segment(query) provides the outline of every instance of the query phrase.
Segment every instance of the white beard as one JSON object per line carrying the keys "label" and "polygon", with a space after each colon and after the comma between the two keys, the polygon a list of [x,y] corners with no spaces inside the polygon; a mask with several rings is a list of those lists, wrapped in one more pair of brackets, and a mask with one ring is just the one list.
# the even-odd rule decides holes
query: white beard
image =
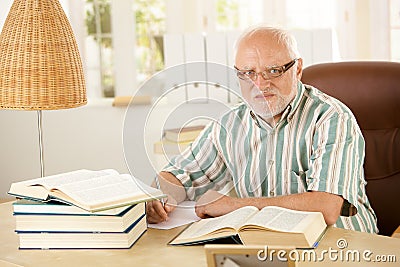
{"label": "white beard", "polygon": [[[251,101],[249,104],[252,110],[259,116],[263,119],[267,121],[276,116],[277,115],[281,114],[294,98],[296,94],[296,90],[293,90],[291,94],[287,95],[282,95],[277,89],[273,88],[267,88],[261,92],[256,86],[253,86],[251,93]],[[271,93],[275,94],[276,100],[272,103],[263,97],[263,96],[263,92]],[[256,98],[257,95],[260,98]]]}

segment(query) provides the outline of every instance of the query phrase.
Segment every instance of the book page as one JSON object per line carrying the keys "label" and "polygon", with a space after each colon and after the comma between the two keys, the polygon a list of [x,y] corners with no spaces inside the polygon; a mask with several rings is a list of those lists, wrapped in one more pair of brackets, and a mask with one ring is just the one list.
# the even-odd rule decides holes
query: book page
{"label": "book page", "polygon": [[150,228],[161,229],[165,230],[174,228],[191,223],[199,220],[202,219],[198,217],[195,212],[195,201],[183,201],[183,202],[176,206],[174,210],[169,214],[168,215],[168,220],[155,224],[148,224],[149,229]]}
{"label": "book page", "polygon": [[56,187],[57,185],[76,182],[76,181],[88,179],[106,175],[113,173],[118,173],[114,170],[91,171],[83,169],[80,170],[39,178],[13,183],[11,185],[10,189],[8,193],[13,195],[32,198],[44,200],[48,200],[49,190],[52,188]]}
{"label": "book page", "polygon": [[179,239],[186,239],[198,237],[208,234],[223,228],[228,228],[239,229],[242,224],[250,217],[255,214],[259,210],[255,207],[251,206],[247,206],[236,210],[229,213],[225,215],[218,217],[206,219],[203,219],[199,221],[194,223],[179,235]]}
{"label": "book page", "polygon": [[297,211],[273,206],[268,207],[264,208],[258,213],[247,221],[245,225],[255,225],[274,230],[278,231],[291,232],[301,232],[298,226],[300,225],[303,220],[309,216],[308,212]]}
{"label": "book page", "polygon": [[56,175],[48,176],[41,178],[34,179],[29,181],[29,185],[33,185],[37,184],[45,186],[47,189],[56,188],[62,185],[67,184],[71,184],[76,183],[81,181],[85,181],[99,177],[108,175],[112,174],[116,175],[119,173],[116,171],[111,169],[96,171],[87,170],[83,169],[84,170],[79,170]]}
{"label": "book page", "polygon": [[[101,176],[72,183],[66,183],[56,187],[61,191],[61,192],[77,202],[85,205],[85,207],[94,206],[91,208],[97,208],[96,205],[100,205],[104,203],[110,203],[125,204],[125,201],[134,201],[135,199],[140,200],[145,198],[148,199],[162,195],[161,191],[155,188],[153,188],[137,180],[130,175],[126,174],[110,174],[112,175]],[[63,195],[59,195],[60,193],[55,191],[52,194],[57,197],[63,198]]]}

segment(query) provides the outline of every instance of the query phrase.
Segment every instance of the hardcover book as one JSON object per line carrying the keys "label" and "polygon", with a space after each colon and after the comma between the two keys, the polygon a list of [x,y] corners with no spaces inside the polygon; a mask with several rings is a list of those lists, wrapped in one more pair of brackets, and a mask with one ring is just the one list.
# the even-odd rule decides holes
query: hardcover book
{"label": "hardcover book", "polygon": [[18,199],[12,203],[13,207],[13,211],[14,215],[23,214],[51,214],[58,215],[56,214],[71,215],[119,215],[127,209],[131,206],[125,206],[104,210],[95,212],[91,212],[83,209],[76,206],[67,204],[62,202],[52,200],[48,201],[37,201],[30,199]]}
{"label": "hardcover book", "polygon": [[189,126],[180,128],[168,129],[164,130],[164,135],[165,139],[170,141],[179,143],[182,142],[190,142],[196,139],[197,137],[205,127],[204,125],[199,125],[197,126]]}
{"label": "hardcover book", "polygon": [[15,213],[14,215],[16,222],[16,231],[28,231],[61,232],[124,232],[128,227],[145,213],[145,203],[139,203],[129,207],[117,215],[99,215],[87,213],[88,214],[75,214],[71,215],[65,214],[41,214]]}
{"label": "hardcover book", "polygon": [[158,154],[167,155],[178,155],[182,153],[185,149],[189,147],[192,142],[193,141],[183,142],[178,142],[180,143],[170,141],[164,138],[163,139],[155,143],[154,144],[154,153]]}
{"label": "hardcover book", "polygon": [[230,237],[245,245],[291,246],[298,248],[312,248],[317,246],[318,242],[325,232],[327,226],[321,212],[310,212],[298,211],[272,206],[265,207],[261,210],[252,206],[246,206],[225,215],[214,218],[203,219],[192,224],[181,232],[181,233],[168,244],[173,245],[191,245],[209,242]]}
{"label": "hardcover book", "polygon": [[12,183],[8,193],[17,197],[40,200],[55,200],[71,204],[92,212],[114,208],[165,197],[161,191],[145,184],[139,180],[128,174],[120,174],[114,170],[109,170],[93,171],[84,169],[20,182]]}
{"label": "hardcover book", "polygon": [[17,231],[19,238],[21,249],[93,249],[129,248],[134,244],[147,229],[146,218],[144,214],[136,221],[124,232],[47,232],[21,231]]}

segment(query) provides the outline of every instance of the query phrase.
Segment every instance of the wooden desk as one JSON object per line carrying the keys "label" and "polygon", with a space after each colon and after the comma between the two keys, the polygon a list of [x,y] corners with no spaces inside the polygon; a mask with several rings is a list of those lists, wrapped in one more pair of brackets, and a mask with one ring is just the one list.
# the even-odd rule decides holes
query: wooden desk
{"label": "wooden desk", "polygon": [[[0,255],[0,266],[94,266],[98,267],[103,266],[207,266],[204,246],[198,246],[176,247],[166,245],[176,234],[182,230],[182,227],[171,230],[163,230],[149,229],[131,249],[91,250],[82,249],[80,250],[18,250],[18,235],[14,232],[15,226],[15,220],[12,214],[12,207],[11,202],[0,204],[0,240],[1,244]],[[373,252],[373,255],[395,255],[397,262],[393,263],[389,262],[385,264],[367,263],[363,261],[355,263],[339,261],[335,262],[331,261],[326,257],[325,262],[298,262],[297,266],[392,266],[400,266],[400,239],[351,231],[337,228],[330,228],[320,245],[315,251],[318,253],[325,249],[338,249],[336,242],[338,239],[343,238],[347,241],[348,245],[347,249],[353,250],[357,249],[360,251],[367,249]]]}
{"label": "wooden desk", "polygon": [[[6,262],[12,263],[17,265],[26,266],[94,266],[98,267],[103,266],[153,266],[157,267],[162,266],[206,266],[206,262],[205,253],[203,247],[195,246],[189,247],[175,247],[166,245],[170,240],[182,230],[182,228],[173,229],[168,231],[164,230],[148,229],[146,233],[129,249],[111,249],[107,250],[103,249],[57,250],[18,250],[19,243],[17,234],[14,232],[15,228],[15,220],[12,214],[12,202],[0,204],[0,266],[7,266]],[[10,264],[9,266],[15,266]]]}
{"label": "wooden desk", "polygon": [[391,236],[392,237],[396,238],[400,238],[400,225],[393,233]]}

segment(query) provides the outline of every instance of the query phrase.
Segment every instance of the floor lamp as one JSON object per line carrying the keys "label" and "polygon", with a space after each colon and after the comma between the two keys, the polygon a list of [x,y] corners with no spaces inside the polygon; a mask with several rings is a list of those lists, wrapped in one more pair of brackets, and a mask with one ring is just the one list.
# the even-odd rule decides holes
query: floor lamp
{"label": "floor lamp", "polygon": [[87,104],[85,82],[80,55],[75,38],[68,20],[58,0],[14,0],[3,27],[0,37],[0,109],[8,109],[37,111],[38,120],[39,143],[41,176],[45,176],[44,169],[42,122],[42,110],[52,110],[72,108]]}

